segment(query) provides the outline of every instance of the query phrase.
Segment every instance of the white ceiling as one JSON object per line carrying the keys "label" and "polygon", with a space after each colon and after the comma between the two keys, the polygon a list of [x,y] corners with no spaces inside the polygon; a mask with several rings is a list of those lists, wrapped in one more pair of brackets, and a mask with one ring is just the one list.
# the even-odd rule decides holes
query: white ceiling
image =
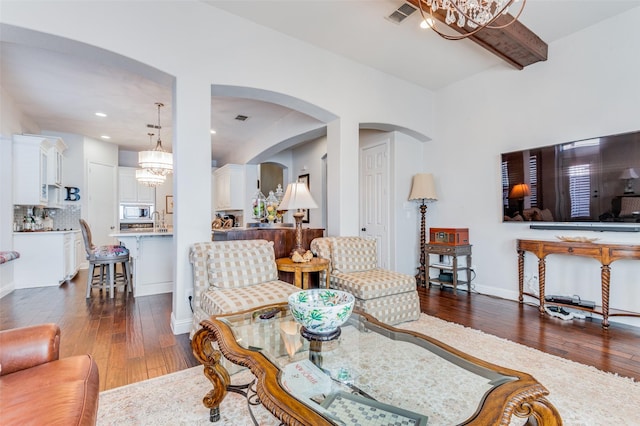
{"label": "white ceiling", "polygon": [[[89,55],[76,56],[51,50],[5,36],[9,32],[3,30],[0,57],[1,85],[18,105],[41,129],[83,135],[96,139],[106,134],[123,149],[137,151],[150,146],[147,132],[156,132],[145,125],[158,123],[155,102],[164,102],[161,118],[163,147],[171,150],[171,77],[156,79],[132,71],[117,61],[102,62]],[[445,41],[430,31],[420,30],[418,12],[398,25],[384,18],[404,3],[400,0],[297,0],[293,1],[273,0],[220,1],[206,0],[205,3],[372,67],[430,89],[435,90],[493,67],[511,67],[501,60],[469,41]],[[640,0],[573,0],[528,0],[520,20],[548,43],[640,5]],[[280,119],[293,113],[289,109],[265,102],[227,97],[212,97],[212,125],[217,132],[212,138],[213,159],[223,162],[238,144],[250,142]],[[239,114],[250,116],[244,123],[233,119]],[[109,114],[105,119],[94,116],[97,110]],[[549,60],[553,60],[553,50],[549,49]]]}

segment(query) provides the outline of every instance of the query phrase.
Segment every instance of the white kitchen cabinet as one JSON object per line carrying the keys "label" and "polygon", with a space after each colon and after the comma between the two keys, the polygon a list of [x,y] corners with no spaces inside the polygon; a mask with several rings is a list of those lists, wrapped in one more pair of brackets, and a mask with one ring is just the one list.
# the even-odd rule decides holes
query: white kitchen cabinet
{"label": "white kitchen cabinet", "polygon": [[48,200],[47,207],[52,208],[63,208],[63,173],[64,157],[63,152],[68,148],[61,138],[48,136],[48,139],[51,144],[47,154],[48,161],[47,170]]}
{"label": "white kitchen cabinet", "polygon": [[63,208],[63,194],[64,190],[59,187],[50,185],[48,188],[48,197],[47,208]]}
{"label": "white kitchen cabinet", "polygon": [[48,139],[44,136],[28,135],[13,135],[13,204],[18,205],[26,205],[43,206],[47,205],[49,192],[47,180],[48,174],[48,151],[51,145]]}
{"label": "white kitchen cabinet", "polygon": [[247,202],[244,189],[245,185],[244,170],[244,165],[227,164],[214,171],[215,189],[214,195],[215,199],[214,207],[216,211],[233,210],[242,210]]}
{"label": "white kitchen cabinet", "polygon": [[22,255],[14,261],[14,280],[16,289],[36,287],[56,286],[66,280],[72,279],[79,269],[76,260],[76,235],[81,231],[74,231],[32,232],[14,232],[14,249]]}
{"label": "white kitchen cabinet", "polygon": [[86,258],[86,253],[83,238],[81,232],[77,232],[75,235],[75,243],[76,265],[76,273],[80,269],[86,269],[88,266],[88,262]]}
{"label": "white kitchen cabinet", "polygon": [[48,136],[48,139],[51,145],[48,150],[47,185],[54,186],[60,188],[63,186],[63,173],[64,157],[63,153],[68,148],[61,138]]}
{"label": "white kitchen cabinet", "polygon": [[119,199],[120,203],[136,203],[155,204],[155,188],[147,186],[138,182],[135,175],[136,168],[130,167],[119,167]]}

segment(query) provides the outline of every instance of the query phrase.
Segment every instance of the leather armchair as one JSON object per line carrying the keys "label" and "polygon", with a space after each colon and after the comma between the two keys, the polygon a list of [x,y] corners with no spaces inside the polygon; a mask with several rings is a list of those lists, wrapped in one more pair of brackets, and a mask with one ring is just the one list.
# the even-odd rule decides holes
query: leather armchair
{"label": "leather armchair", "polygon": [[59,359],[60,329],[56,324],[45,324],[29,327],[0,331],[0,425],[96,425],[99,394],[99,378],[97,365],[90,354]]}

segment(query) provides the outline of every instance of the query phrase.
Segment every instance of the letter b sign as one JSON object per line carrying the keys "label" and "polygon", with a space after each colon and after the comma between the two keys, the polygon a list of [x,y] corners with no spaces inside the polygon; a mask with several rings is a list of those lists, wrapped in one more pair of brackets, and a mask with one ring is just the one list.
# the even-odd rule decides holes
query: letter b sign
{"label": "letter b sign", "polygon": [[75,187],[65,187],[67,194],[65,200],[66,201],[79,201],[80,199],[79,188]]}

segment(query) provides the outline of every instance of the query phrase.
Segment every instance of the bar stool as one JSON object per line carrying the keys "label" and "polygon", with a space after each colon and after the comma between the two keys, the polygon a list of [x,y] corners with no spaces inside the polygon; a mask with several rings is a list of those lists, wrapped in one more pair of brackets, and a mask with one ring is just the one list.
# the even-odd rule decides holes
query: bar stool
{"label": "bar stool", "polygon": [[[119,245],[108,245],[96,247],[92,242],[90,227],[85,220],[79,219],[89,266],[86,296],[89,299],[92,288],[108,288],[110,298],[114,298],[114,287],[121,284],[124,285],[124,290],[132,291],[130,267],[130,258],[128,249]],[[116,268],[117,263],[121,263],[122,273],[118,274]],[[99,266],[99,275],[95,276],[95,272],[96,265]]]}

